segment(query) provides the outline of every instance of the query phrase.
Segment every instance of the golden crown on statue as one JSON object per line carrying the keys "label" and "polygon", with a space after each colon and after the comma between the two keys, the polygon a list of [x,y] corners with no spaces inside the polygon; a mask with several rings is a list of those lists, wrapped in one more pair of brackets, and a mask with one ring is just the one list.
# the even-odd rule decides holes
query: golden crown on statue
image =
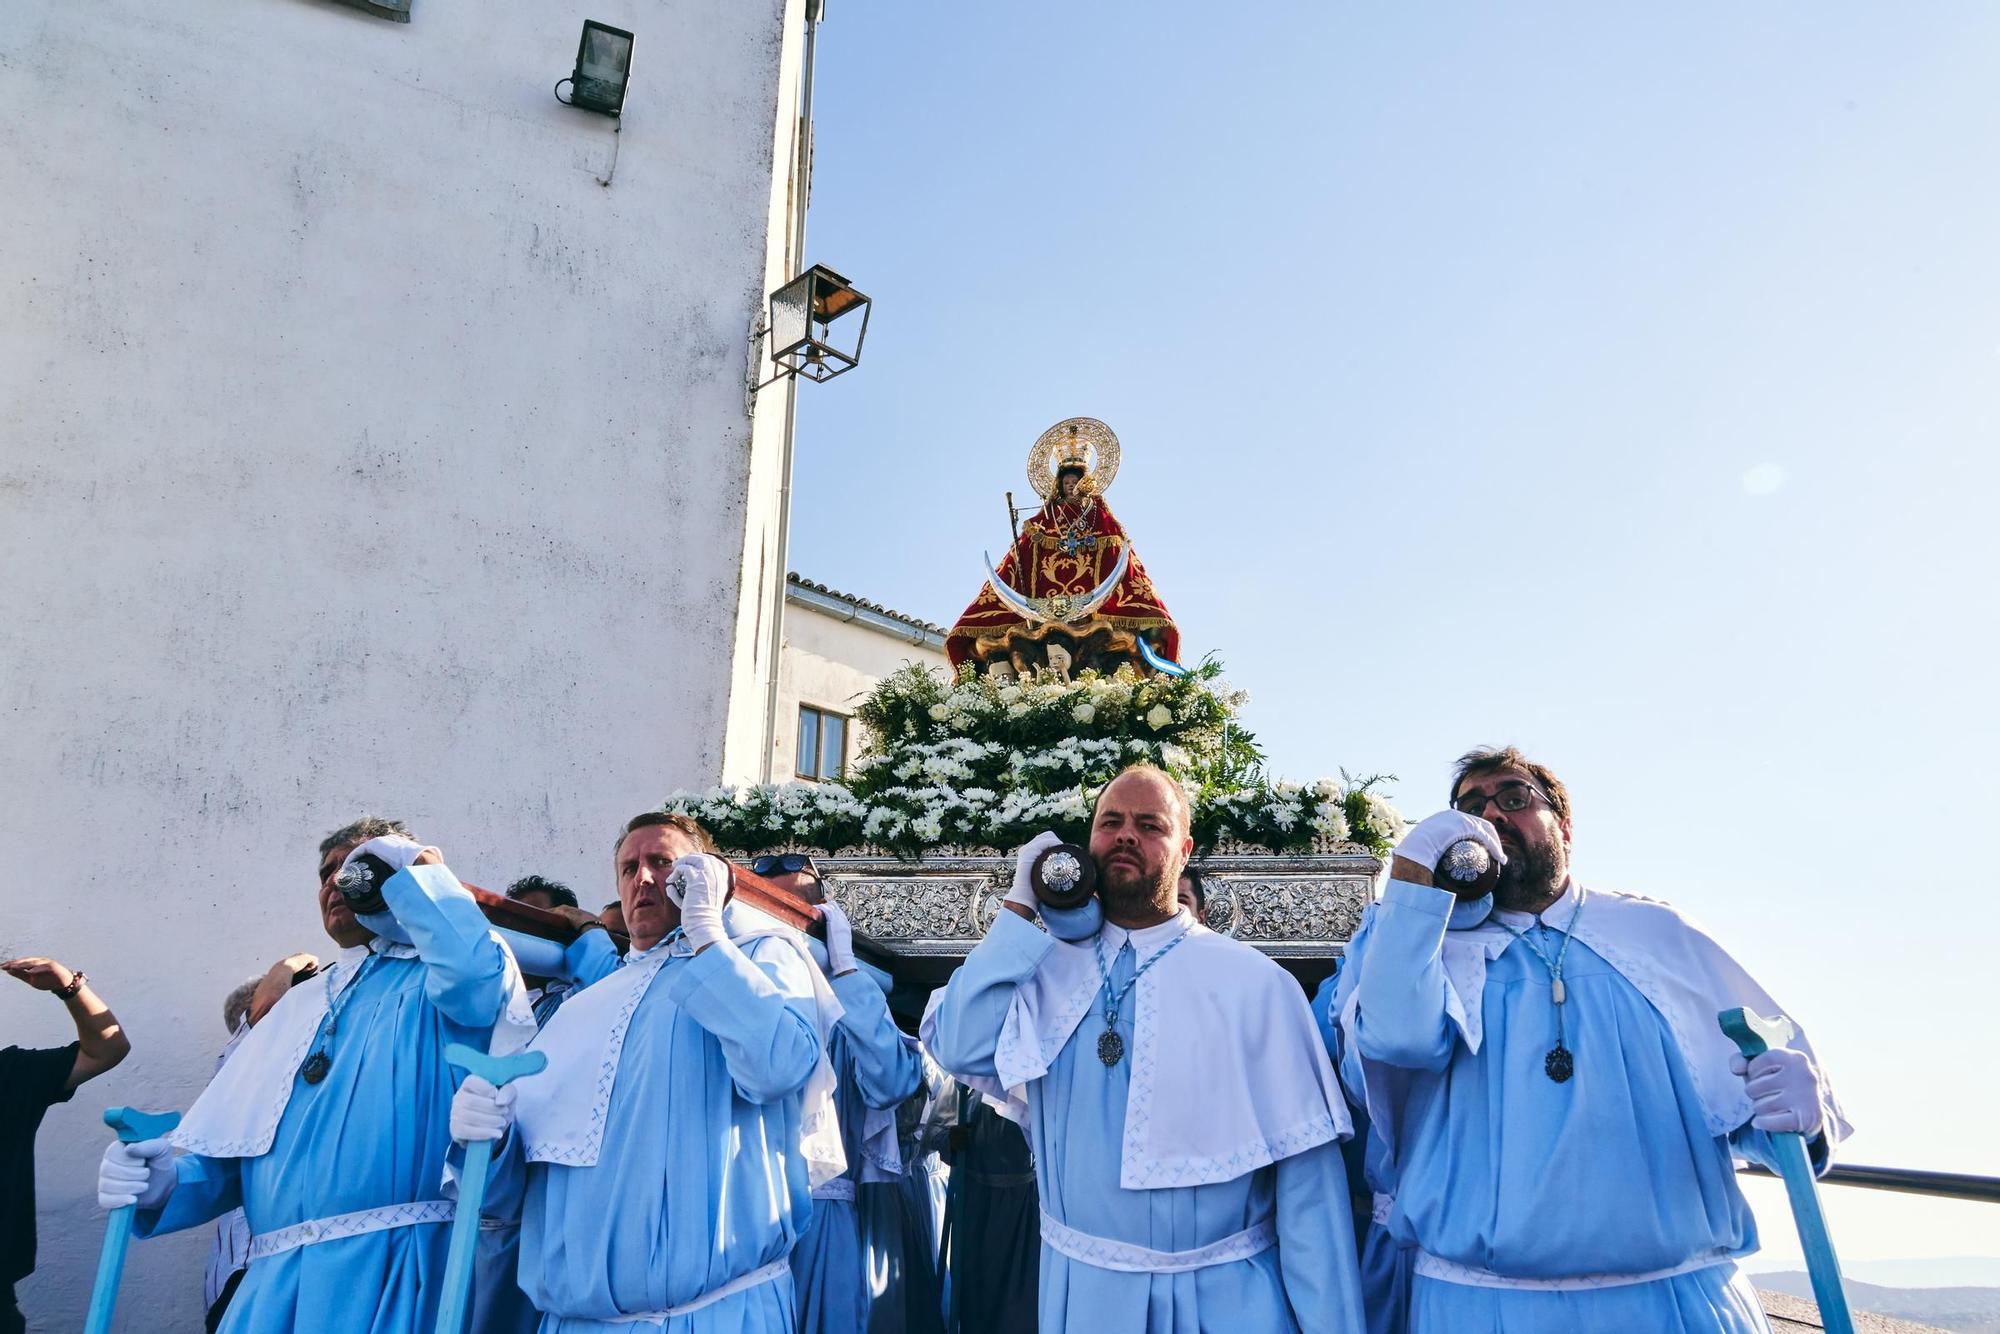
{"label": "golden crown on statue", "polygon": [[1065,467],[1080,467],[1085,471],[1079,488],[1085,495],[1103,495],[1115,476],[1120,462],[1120,447],[1117,437],[1104,422],[1087,417],[1065,419],[1046,430],[1031,448],[1028,461],[1028,476],[1037,494],[1046,499],[1054,493],[1057,474]]}

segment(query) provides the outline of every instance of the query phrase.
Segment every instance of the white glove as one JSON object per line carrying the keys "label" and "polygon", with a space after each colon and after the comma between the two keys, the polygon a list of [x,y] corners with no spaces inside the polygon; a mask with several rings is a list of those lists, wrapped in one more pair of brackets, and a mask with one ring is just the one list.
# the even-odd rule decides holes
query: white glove
{"label": "white glove", "polygon": [[114,1141],[108,1145],[101,1162],[98,1184],[98,1202],[106,1211],[133,1205],[146,1209],[157,1208],[164,1203],[176,1184],[177,1174],[171,1154],[171,1147],[164,1137],[128,1143]]}
{"label": "white glove", "polygon": [[1484,819],[1453,810],[1447,810],[1433,814],[1412,827],[1393,851],[1395,856],[1408,859],[1430,872],[1449,847],[1468,838],[1477,841],[1503,866],[1506,861],[1494,826]]}
{"label": "white glove", "polygon": [[451,1137],[461,1143],[499,1140],[506,1135],[514,1117],[515,1086],[511,1084],[498,1088],[477,1074],[469,1074],[454,1095],[451,1103],[449,1125]]}
{"label": "white glove", "polygon": [[855,971],[856,965],[852,942],[852,928],[844,911],[836,904],[829,901],[820,905],[824,917],[829,975],[836,976]]}
{"label": "white glove", "polygon": [[1740,1053],[1731,1057],[1731,1071],[1746,1079],[1746,1089],[1753,1101],[1752,1127],[1769,1132],[1797,1132],[1809,1141],[1820,1133],[1823,1119],[1819,1077],[1808,1055],[1790,1048],[1773,1048],[1747,1061]]}
{"label": "white glove", "polygon": [[364,854],[371,854],[383,861],[394,871],[400,871],[408,867],[426,850],[424,845],[401,835],[386,835],[367,840],[352,850],[343,863],[343,868]]}
{"label": "white glove", "polygon": [[1039,902],[1032,888],[1031,871],[1035,861],[1043,851],[1062,842],[1061,836],[1045,830],[1018,850],[1013,883],[1004,900],[1024,906],[1031,914],[1038,914]]}
{"label": "white glove", "polygon": [[728,866],[720,858],[706,854],[689,854],[673,863],[664,888],[680,908],[682,926],[686,940],[698,950],[727,939],[722,917],[731,879]]}

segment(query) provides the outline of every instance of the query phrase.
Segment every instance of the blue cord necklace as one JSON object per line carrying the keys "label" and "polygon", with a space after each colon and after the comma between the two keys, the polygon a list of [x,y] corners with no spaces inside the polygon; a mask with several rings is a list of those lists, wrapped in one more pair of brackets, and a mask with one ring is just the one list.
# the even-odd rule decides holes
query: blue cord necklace
{"label": "blue cord necklace", "polygon": [[1114,994],[1102,951],[1102,932],[1093,941],[1102,983],[1105,1029],[1098,1042],[1098,1057],[1105,1066],[1112,1067],[1122,1060],[1125,1050],[1124,1041],[1115,1029],[1121,1003],[1143,974],[1186,938],[1193,926],[1189,925],[1136,968],[1134,974]]}
{"label": "blue cord necklace", "polygon": [[324,1080],[330,1069],[330,1050],[341,1012],[348,1002],[354,989],[372,966],[383,956],[371,952],[356,969],[353,981],[336,994],[334,988],[337,973],[340,966],[338,962],[330,966],[325,974],[329,997],[329,1015],[318,1048],[301,1067],[301,1074],[308,1084],[316,1085]]}
{"label": "blue cord necklace", "polygon": [[[1552,958],[1534,936],[1518,931],[1496,918],[1503,929],[1529,947],[1549,971],[1551,978],[1551,992],[1556,1018],[1556,1039],[1554,1047],[1546,1054],[1544,1064],[1545,1073],[1550,1080],[1560,1084],[1568,1081],[1574,1074],[1574,1057],[1564,1043],[1564,1008],[1566,1004],[1566,989],[1563,979],[1563,965],[1567,950],[1584,905],[1583,892],[1579,886],[1577,900],[1563,933],[1563,942]],[[1534,929],[1545,937],[1547,927],[1538,918]]]}

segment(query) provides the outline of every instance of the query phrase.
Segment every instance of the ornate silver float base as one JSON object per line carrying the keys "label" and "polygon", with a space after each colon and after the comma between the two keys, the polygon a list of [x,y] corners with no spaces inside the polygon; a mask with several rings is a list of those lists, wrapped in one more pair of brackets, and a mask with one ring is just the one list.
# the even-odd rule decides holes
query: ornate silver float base
{"label": "ornate silver float base", "polygon": [[[831,899],[841,904],[854,926],[899,959],[920,965],[912,972],[934,977],[948,970],[985,934],[1011,881],[1015,862],[1009,855],[944,850],[913,861],[886,855],[838,855],[817,857]],[[1324,973],[1356,930],[1381,864],[1374,856],[1358,850],[1286,855],[1248,851],[1221,852],[1199,861],[1208,897],[1208,926],[1278,959],[1303,965],[1303,972]]]}

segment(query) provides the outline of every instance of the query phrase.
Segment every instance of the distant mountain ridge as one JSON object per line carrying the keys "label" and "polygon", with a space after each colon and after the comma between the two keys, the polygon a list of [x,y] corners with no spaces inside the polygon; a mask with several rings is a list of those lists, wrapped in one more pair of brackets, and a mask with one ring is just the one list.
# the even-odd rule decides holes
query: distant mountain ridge
{"label": "distant mountain ridge", "polygon": [[1843,1273],[1865,1282],[1882,1286],[1917,1288],[1969,1287],[2000,1287],[2000,1256],[1959,1256],[1954,1257],[1843,1262]]}
{"label": "distant mountain ridge", "polygon": [[[1846,1277],[1881,1286],[1913,1288],[1971,1287],[2000,1287],[2000,1256],[1951,1256],[1865,1260],[1842,1260],[1842,1271]],[[1741,1266],[1754,1279],[1764,1273],[1782,1273],[1797,1270],[1801,1262],[1796,1255],[1771,1259],[1759,1253]]]}
{"label": "distant mountain ridge", "polygon": [[[1846,1278],[1844,1284],[1850,1304],[1854,1309],[1935,1326],[1959,1334],[2000,1334],[2000,1286],[1929,1287],[1911,1288],[1885,1286]],[[1755,1287],[1810,1298],[1811,1288],[1809,1276],[1800,1270],[1751,1275]]]}

